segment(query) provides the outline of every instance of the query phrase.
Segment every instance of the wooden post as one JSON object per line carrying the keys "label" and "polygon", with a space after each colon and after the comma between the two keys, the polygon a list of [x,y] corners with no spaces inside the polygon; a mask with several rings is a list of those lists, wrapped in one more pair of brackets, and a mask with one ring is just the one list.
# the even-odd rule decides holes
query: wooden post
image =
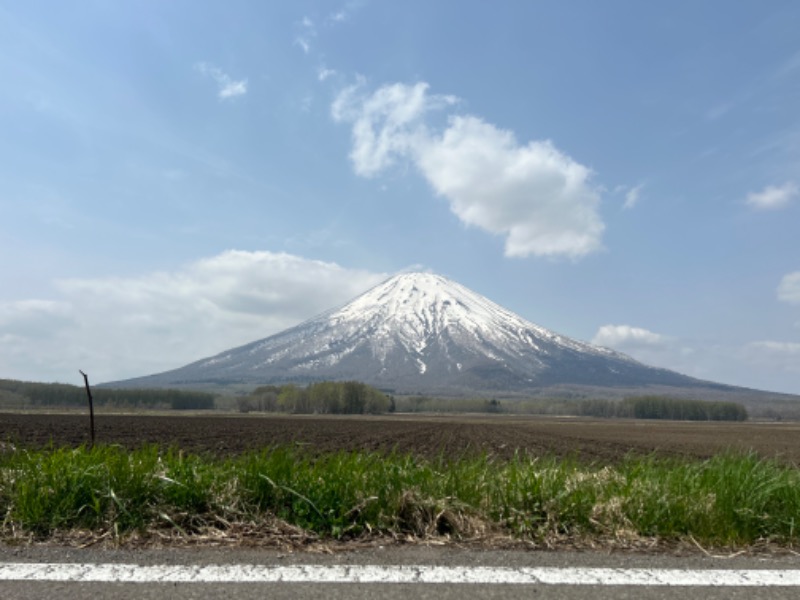
{"label": "wooden post", "polygon": [[90,413],[90,424],[91,446],[92,448],[94,446],[95,438],[95,426],[94,422],[93,401],[87,374],[80,370],[79,371],[82,375],[84,379],[86,391],[88,398]]}

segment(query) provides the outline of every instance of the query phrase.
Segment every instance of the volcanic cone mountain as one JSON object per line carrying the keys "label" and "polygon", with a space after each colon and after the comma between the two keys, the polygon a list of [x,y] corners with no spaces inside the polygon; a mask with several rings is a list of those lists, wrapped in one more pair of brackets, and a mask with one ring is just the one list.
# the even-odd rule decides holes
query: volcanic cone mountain
{"label": "volcanic cone mountain", "polygon": [[408,273],[394,276],[347,304],[273,336],[219,354],[172,371],[110,385],[129,387],[160,387],[234,383],[257,384],[335,380],[357,380],[400,393],[452,394],[486,392],[512,392],[563,384],[617,387],[667,386],[692,387],[706,383],[663,369],[648,367],[623,354],[567,338],[528,321],[446,277],[425,273]]}

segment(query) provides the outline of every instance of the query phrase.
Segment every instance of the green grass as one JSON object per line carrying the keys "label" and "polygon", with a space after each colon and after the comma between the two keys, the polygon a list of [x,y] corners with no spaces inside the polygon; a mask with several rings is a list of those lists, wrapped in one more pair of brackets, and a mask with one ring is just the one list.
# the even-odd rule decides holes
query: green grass
{"label": "green grass", "polygon": [[42,538],[57,532],[85,529],[122,535],[165,529],[176,535],[190,535],[236,523],[257,523],[276,518],[326,539],[343,539],[370,534],[392,535],[473,537],[489,531],[533,541],[563,537],[581,539],[594,537],[643,536],[669,540],[693,538],[703,544],[739,546],[765,541],[792,546],[797,540],[797,520],[800,515],[800,472],[792,467],[752,455],[722,455],[703,462],[632,457],[615,466],[589,466],[571,460],[518,458],[507,461],[488,457],[428,460],[401,454],[337,453],[312,457],[293,447],[279,447],[228,459],[195,456],[150,445],[131,452],[113,445],[91,448],[5,451],[0,457],[0,512],[4,537],[23,532]]}

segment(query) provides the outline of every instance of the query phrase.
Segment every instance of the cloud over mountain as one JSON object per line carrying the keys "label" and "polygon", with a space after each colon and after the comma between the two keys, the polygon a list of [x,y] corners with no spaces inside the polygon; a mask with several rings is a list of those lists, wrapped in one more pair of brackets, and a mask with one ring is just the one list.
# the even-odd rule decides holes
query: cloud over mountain
{"label": "cloud over mountain", "polygon": [[193,262],[173,271],[148,273],[137,277],[70,279],[56,282],[58,300],[24,300],[0,305],[0,363],[28,378],[38,380],[63,379],[81,368],[89,372],[95,381],[167,368],[251,339],[255,330],[260,334],[279,331],[334,305],[343,303],[383,279],[383,275],[283,253],[231,251]]}
{"label": "cloud over mountain", "polygon": [[591,343],[601,346],[616,348],[629,345],[658,345],[664,343],[666,339],[663,335],[658,334],[642,328],[633,327],[628,325],[605,325],[600,328]]}

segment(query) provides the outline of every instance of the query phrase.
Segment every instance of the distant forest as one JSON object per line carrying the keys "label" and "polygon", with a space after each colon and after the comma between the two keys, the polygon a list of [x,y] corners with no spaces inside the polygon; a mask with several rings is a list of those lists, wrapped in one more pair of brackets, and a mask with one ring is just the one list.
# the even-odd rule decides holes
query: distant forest
{"label": "distant forest", "polygon": [[282,412],[298,414],[379,414],[395,411],[395,399],[368,385],[356,381],[336,382],[327,381],[312,384],[306,387],[301,387],[291,384],[280,386],[262,386],[253,391],[251,395],[237,400],[239,412],[259,411],[264,412]]}
{"label": "distant forest", "polygon": [[583,402],[582,413],[587,416],[650,419],[684,420],[693,421],[745,421],[749,417],[745,407],[734,402],[714,401],[710,402],[688,399],[681,399],[658,396],[639,396],[626,398],[616,402],[604,400],[587,400]]}
{"label": "distant forest", "polygon": [[473,398],[450,399],[425,396],[414,396],[398,398],[396,402],[396,411],[424,413],[437,412],[457,413],[472,412],[518,414],[535,414],[555,416],[576,416],[602,418],[621,418],[708,421],[744,421],[748,419],[748,410],[742,405],[734,402],[720,401],[707,401],[651,395],[631,397],[619,400],[601,399],[585,399],[543,398],[502,401]]}
{"label": "distant forest", "polygon": [[[139,409],[207,410],[217,408],[236,408],[240,412],[277,412],[299,414],[378,414],[398,412],[433,413],[486,413],[531,414],[595,417],[703,421],[746,421],[749,413],[743,405],[732,402],[673,398],[655,395],[630,397],[621,400],[544,398],[497,401],[478,398],[439,398],[427,396],[408,396],[396,398],[366,384],[355,381],[338,382],[324,381],[303,387],[292,384],[261,386],[248,395],[227,399],[218,406],[213,393],[167,389],[123,389],[91,388],[95,407]],[[26,382],[0,379],[0,408],[87,407],[85,387],[67,384]]]}
{"label": "distant forest", "polygon": [[[93,404],[98,407],[165,409],[184,410],[215,409],[214,395],[202,392],[161,389],[113,389],[92,387]],[[85,387],[66,384],[25,382],[13,380],[0,380],[0,406],[20,408],[31,407],[86,407],[88,402]]]}

